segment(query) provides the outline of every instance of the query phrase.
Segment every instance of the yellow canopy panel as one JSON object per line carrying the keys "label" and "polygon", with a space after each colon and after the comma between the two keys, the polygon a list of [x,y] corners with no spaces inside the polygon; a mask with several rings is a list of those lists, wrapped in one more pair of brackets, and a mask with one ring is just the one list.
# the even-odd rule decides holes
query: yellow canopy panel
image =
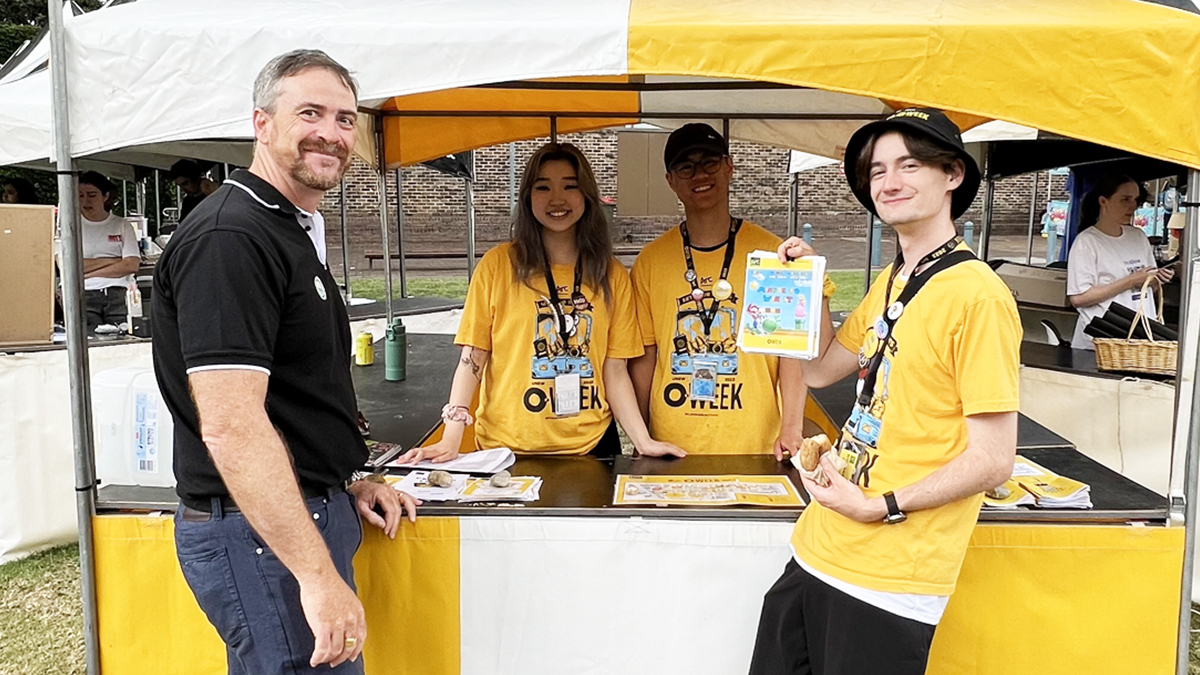
{"label": "yellow canopy panel", "polygon": [[418,162],[457,151],[551,134],[551,116],[559,134],[644,121],[668,129],[692,120],[729,121],[730,137],[787,147],[829,157],[840,157],[846,140],[862,123],[907,105],[925,105],[946,109],[964,131],[993,118],[1200,168],[1200,126],[1193,111],[1200,108],[1200,15],[1136,0],[994,0],[914,0],[882,6],[873,0],[775,0],[733,1],[633,0],[630,8],[627,73],[612,76],[541,79],[478,85],[391,98],[381,107],[387,117],[384,127],[389,166]]}
{"label": "yellow canopy panel", "polygon": [[630,17],[628,73],[637,75],[675,74],[770,81],[947,109],[986,118],[1002,120],[1200,168],[1200,85],[1196,80],[1200,58],[1200,15],[1134,0],[990,0],[911,0],[886,4],[871,0],[744,0],[736,3],[695,0],[632,0]]}
{"label": "yellow canopy panel", "polygon": [[[903,105],[849,94],[756,81],[674,76],[584,77],[499,83],[409,95],[389,99],[381,105],[389,169],[461,151],[510,141],[549,136],[552,125],[559,134],[644,122],[667,130],[691,121],[705,121],[720,129],[727,120],[731,138],[787,147],[829,157],[841,157],[846,140],[860,126]],[[951,113],[965,130],[988,120],[971,115]]]}
{"label": "yellow canopy panel", "polygon": [[[637,91],[581,88],[591,84],[627,84],[628,77],[610,78],[569,78],[554,80],[535,80],[510,86],[465,87],[392,98],[381,107],[384,113],[400,111],[407,116],[385,116],[384,133],[386,156],[389,168],[428,160],[449,154],[500,143],[550,136],[552,115],[558,133],[580,132],[633,123],[638,120],[639,103]],[[605,117],[595,118],[582,117],[581,113],[604,113]],[[560,87],[538,88],[556,82]],[[429,111],[430,115],[410,116],[415,113]]]}

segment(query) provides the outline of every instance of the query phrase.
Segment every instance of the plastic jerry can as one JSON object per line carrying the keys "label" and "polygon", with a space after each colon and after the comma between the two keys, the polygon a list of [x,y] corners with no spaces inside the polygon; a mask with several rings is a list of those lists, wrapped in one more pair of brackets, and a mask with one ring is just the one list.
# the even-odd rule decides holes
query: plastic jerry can
{"label": "plastic jerry can", "polygon": [[158,388],[153,369],[148,367],[124,367],[102,371],[92,376],[93,425],[96,454],[96,471],[102,485],[124,485],[170,487],[176,485],[173,470],[173,421]]}

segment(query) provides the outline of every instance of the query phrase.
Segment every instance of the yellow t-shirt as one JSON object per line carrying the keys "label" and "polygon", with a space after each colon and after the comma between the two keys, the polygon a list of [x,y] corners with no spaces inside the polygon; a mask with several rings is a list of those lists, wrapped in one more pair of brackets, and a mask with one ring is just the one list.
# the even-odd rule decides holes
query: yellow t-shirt
{"label": "yellow t-shirt", "polygon": [[[602,290],[585,284],[582,290],[590,305],[580,311],[571,304],[574,267],[556,264],[552,270],[562,309],[573,318],[574,330],[564,345],[557,318],[551,307],[545,277],[534,277],[529,286],[516,278],[510,256],[510,242],[494,247],[481,260],[470,285],[455,343],[492,352],[483,373],[475,432],[477,448],[507,447],[520,451],[553,454],[586,454],[598,443],[613,418],[605,396],[602,374],[605,358],[634,359],[644,352],[636,323],[629,274],[615,257],[610,262],[611,303],[606,304]],[[555,375],[580,372],[581,405],[579,415],[557,417],[554,411]]]}
{"label": "yellow t-shirt", "polygon": [[[1011,293],[984,262],[968,260],[937,273],[916,295],[895,324],[895,343],[882,362],[869,412],[880,424],[859,424],[856,436],[870,448],[859,486],[872,498],[918,481],[961,454],[967,446],[966,415],[1018,411],[1018,377],[1021,325]],[[977,495],[937,507],[913,512],[900,524],[857,523],[814,502],[804,509],[790,540],[799,559],[819,571],[860,587],[887,592],[941,595],[952,594],[983,497]],[[838,343],[860,356],[859,364],[868,363],[880,345],[873,326],[885,306],[889,306],[904,288],[904,280],[897,278],[887,303],[883,301],[891,266],[885,269],[837,334]]]}
{"label": "yellow t-shirt", "polygon": [[[687,269],[680,229],[676,226],[646,246],[636,260],[632,272],[638,319],[644,344],[657,344],[657,361],[651,390],[650,431],[654,439],[673,443],[694,454],[769,454],[780,429],[780,404],[777,397],[778,357],[742,353],[736,346],[747,257],[754,250],[776,251],[781,239],[753,223],[744,222],[737,233],[735,251],[728,278],[734,289],[734,297],[721,302],[707,336],[697,311],[701,309],[691,295],[693,289],[685,276]],[[709,358],[718,363],[714,401],[691,399],[692,358]],[[724,245],[708,251],[693,247],[693,257],[700,288],[708,292],[719,277],[725,253]],[[714,302],[710,292],[704,299],[704,308]]]}

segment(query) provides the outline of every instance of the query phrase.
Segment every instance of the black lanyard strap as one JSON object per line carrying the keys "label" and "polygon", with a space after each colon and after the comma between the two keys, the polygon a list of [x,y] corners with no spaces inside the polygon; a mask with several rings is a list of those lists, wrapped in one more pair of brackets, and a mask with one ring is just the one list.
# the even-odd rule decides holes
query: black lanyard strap
{"label": "black lanyard strap", "polygon": [[862,386],[857,402],[864,410],[868,410],[873,397],[879,369],[886,353],[895,342],[894,327],[906,308],[921,288],[936,274],[957,264],[971,260],[977,259],[973,252],[966,250],[955,250],[957,240],[951,240],[923,258],[917,265],[916,270],[928,264],[931,265],[919,274],[914,274],[895,302],[889,304],[893,281],[903,263],[902,254],[898,255],[890,276],[883,300],[884,305],[879,317],[868,330],[875,331],[879,342],[876,353],[872,357],[867,370],[861,378]]}
{"label": "black lanyard strap", "polygon": [[[707,338],[721,302],[714,295],[713,302],[708,307],[704,306],[702,291],[699,285],[699,278],[695,268],[688,228],[685,220],[680,226],[684,255],[687,269],[685,277],[692,287],[693,298],[700,309],[699,314],[705,329],[705,337]],[[729,233],[724,246],[724,256],[719,281],[726,281],[735,255],[736,247],[736,236],[743,222],[740,218],[730,218]],[[737,296],[733,295],[731,299]]]}
{"label": "black lanyard strap", "polygon": [[[564,344],[568,341],[572,328],[568,326],[566,313],[561,306],[561,301],[552,272],[549,265],[545,271],[545,277],[552,308],[557,320],[559,333],[563,340]],[[582,268],[577,260],[574,269],[574,277],[571,298],[573,305],[583,304],[578,301],[584,297],[582,293]]]}

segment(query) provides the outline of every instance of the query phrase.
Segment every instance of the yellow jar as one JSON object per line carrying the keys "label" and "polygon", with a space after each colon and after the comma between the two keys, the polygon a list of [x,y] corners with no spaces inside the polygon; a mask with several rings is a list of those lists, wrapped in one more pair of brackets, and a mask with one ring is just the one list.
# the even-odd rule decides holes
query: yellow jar
{"label": "yellow jar", "polygon": [[359,366],[369,366],[374,364],[374,354],[373,337],[371,333],[367,331],[363,331],[357,337],[355,344],[355,364]]}

